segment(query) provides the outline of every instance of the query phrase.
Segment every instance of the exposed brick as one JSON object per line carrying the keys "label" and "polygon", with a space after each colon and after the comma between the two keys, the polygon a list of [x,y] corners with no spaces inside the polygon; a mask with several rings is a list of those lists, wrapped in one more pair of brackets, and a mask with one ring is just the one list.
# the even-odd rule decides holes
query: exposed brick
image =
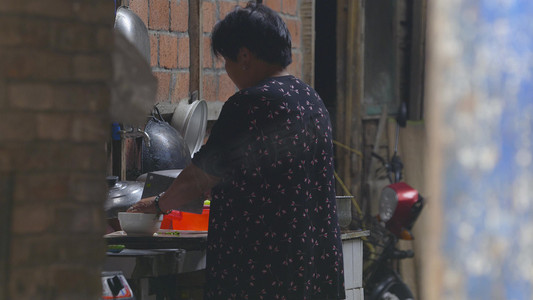
{"label": "exposed brick", "polygon": [[177,68],[178,64],[178,37],[171,35],[165,35],[163,34],[159,36],[159,65],[164,68],[171,69]]}
{"label": "exposed brick", "polygon": [[219,1],[219,5],[220,9],[219,14],[219,20],[220,20],[224,19],[227,14],[235,9],[236,6],[238,6],[238,1]]}
{"label": "exposed brick", "polygon": [[282,7],[281,11],[284,13],[295,16],[297,15],[298,7],[298,0],[283,0],[282,3]]}
{"label": "exposed brick", "polygon": [[56,141],[69,139],[71,136],[72,116],[66,114],[60,113],[41,113],[36,116],[35,120],[37,129],[37,138],[41,140],[56,140]]}
{"label": "exposed brick", "polygon": [[3,36],[0,40],[0,46],[8,46],[45,47],[48,45],[50,37],[49,23],[42,20],[39,20],[9,16],[3,16],[0,20],[0,36]]}
{"label": "exposed brick", "polygon": [[112,73],[112,69],[111,56],[97,55],[76,55],[73,60],[73,74],[74,78],[85,80],[99,81],[102,80],[107,81],[111,79]]}
{"label": "exposed brick", "polygon": [[49,275],[52,279],[53,285],[60,288],[62,293],[70,295],[69,299],[92,299],[86,295],[96,291],[101,291],[101,271],[96,267],[92,268],[74,265],[64,266],[53,266]]}
{"label": "exposed brick", "polygon": [[85,173],[77,172],[70,174],[68,181],[69,192],[73,201],[84,203],[89,202],[94,202],[99,200],[97,199],[102,199],[102,201],[107,198],[107,186],[105,181],[102,175],[98,173]]}
{"label": "exposed brick", "polygon": [[109,132],[108,130],[109,120],[106,114],[83,114],[75,116],[71,123],[70,131],[69,131],[71,140],[78,142],[97,142],[104,141],[108,138]]}
{"label": "exposed brick", "polygon": [[98,112],[103,111],[108,111],[109,103],[111,95],[110,87],[107,83],[91,84],[84,84],[74,83],[72,84],[60,84],[51,86],[53,90],[52,100],[54,104],[54,109],[58,111]]}
{"label": "exposed brick", "polygon": [[149,0],[149,28],[156,30],[169,30],[170,25],[169,18],[169,0]]}
{"label": "exposed brick", "polygon": [[153,72],[158,81],[158,87],[156,97],[156,102],[167,102],[169,99],[169,94],[171,78],[171,73],[169,72],[160,72],[156,71],[154,72]]}
{"label": "exposed brick", "polygon": [[190,77],[188,72],[178,72],[175,76],[176,84],[175,82],[174,89],[172,95],[172,102],[176,103],[185,98],[189,98],[189,83],[190,85],[189,79]]}
{"label": "exposed brick", "polygon": [[91,206],[84,205],[84,206],[69,204],[57,206],[56,204],[55,211],[51,214],[54,215],[53,220],[51,225],[53,226],[55,231],[60,232],[69,232],[84,233],[91,232],[93,227],[98,224],[95,224],[95,209]]}
{"label": "exposed brick", "polygon": [[1,142],[20,141],[30,141],[36,138],[36,127],[33,121],[34,117],[34,114],[26,112],[16,112],[2,111],[0,114],[0,133],[1,131],[0,140]]}
{"label": "exposed brick", "polygon": [[57,299],[57,293],[54,298],[52,294],[52,280],[50,276],[49,271],[46,266],[40,265],[39,266],[10,268],[10,279],[8,284],[9,295],[8,299],[41,299],[52,298]]}
{"label": "exposed brick", "polygon": [[267,6],[273,10],[277,12],[281,12],[281,4],[282,0],[264,0],[263,3]]}
{"label": "exposed brick", "polygon": [[105,49],[106,51],[110,51],[114,45],[114,36],[115,32],[109,30],[109,27],[105,26],[97,29],[97,39],[98,49]]}
{"label": "exposed brick", "polygon": [[190,40],[188,36],[178,37],[178,68],[189,68],[190,64]]}
{"label": "exposed brick", "polygon": [[292,47],[295,48],[299,48],[301,45],[301,22],[300,20],[290,19],[284,19],[284,20],[291,35],[292,43]]}
{"label": "exposed brick", "polygon": [[297,77],[301,78],[302,76],[302,57],[301,53],[293,51],[292,54],[292,62],[288,67],[287,69],[289,73],[290,73]]}
{"label": "exposed brick", "polygon": [[36,172],[20,173],[15,176],[16,183],[14,193],[14,198],[17,203],[26,204],[31,204],[37,199],[44,202],[56,199],[65,199],[69,192],[69,172],[48,172]]}
{"label": "exposed brick", "polygon": [[203,39],[202,60],[202,64],[203,68],[213,68],[214,64],[213,53],[212,55],[211,46],[211,42],[210,37],[204,35]]}
{"label": "exposed brick", "polygon": [[158,65],[159,49],[159,35],[157,34],[150,34],[150,47],[151,65],[152,67],[156,67],[160,65]]}
{"label": "exposed brick", "polygon": [[72,17],[75,9],[71,1],[67,0],[57,0],[53,1],[47,1],[47,4],[43,1],[0,1],[0,12],[5,13],[14,13],[19,14],[39,16],[58,17],[64,17],[62,18]]}
{"label": "exposed brick", "polygon": [[[70,17],[77,22],[78,20],[89,23],[96,23],[104,25],[113,25],[115,16],[114,13],[114,2],[106,0],[82,1],[75,2],[67,1],[66,5],[72,7],[74,14]],[[59,0],[64,2],[65,0]]]}
{"label": "exposed brick", "polygon": [[220,56],[218,57],[217,57],[213,55],[214,60],[215,64],[215,68],[218,69],[225,69],[225,62],[224,58]]}
{"label": "exposed brick", "polygon": [[52,262],[78,264],[81,262],[85,262],[91,265],[102,263],[105,257],[104,251],[104,241],[100,238],[92,238],[86,237],[82,239],[75,237],[55,237],[53,238],[49,235],[40,235],[38,236],[20,236],[13,238],[11,246],[11,266],[17,269],[31,266],[48,265]]}
{"label": "exposed brick", "polygon": [[73,22],[53,22],[50,26],[50,47],[55,50],[71,52],[76,51],[85,52],[102,50],[98,48],[101,47],[104,49],[110,49],[111,45],[100,44],[98,41],[98,37],[99,31],[94,24],[81,24]]}
{"label": "exposed brick", "polygon": [[8,84],[7,91],[7,96],[10,106],[14,108],[29,110],[43,110],[52,108],[54,104],[54,92],[53,88],[50,84],[29,82],[31,83],[18,83]]}
{"label": "exposed brick", "polygon": [[[46,203],[40,202],[34,200],[32,204],[14,205],[12,217],[12,231],[16,234],[42,233],[48,230],[53,221],[54,213],[53,215],[52,206]],[[26,184],[24,183],[16,183],[19,184]]]}
{"label": "exposed brick", "polygon": [[217,99],[217,86],[218,80],[216,75],[214,74],[204,74],[202,80],[203,80],[202,93],[204,99],[208,101],[218,100]]}
{"label": "exposed brick", "polygon": [[13,165],[17,167],[19,171],[26,171],[30,170],[37,171],[53,170],[62,171],[76,170],[83,171],[91,171],[104,170],[106,167],[106,156],[103,147],[98,144],[93,145],[89,144],[77,144],[40,142],[25,146],[20,148],[18,153],[14,154],[12,152]]}
{"label": "exposed brick", "polygon": [[236,88],[235,84],[234,84],[226,73],[224,73],[219,76],[219,87],[218,96],[216,100],[221,101],[225,101],[230,97],[236,92]]}
{"label": "exposed brick", "polygon": [[130,0],[129,3],[129,8],[140,17],[144,24],[147,25],[148,23],[148,17],[149,13],[148,6],[148,1],[146,0]]}
{"label": "exposed brick", "polygon": [[188,13],[188,9],[189,9],[187,0],[171,0],[170,6],[171,16],[171,31],[182,32],[188,32],[188,20],[189,16]]}
{"label": "exposed brick", "polygon": [[202,28],[204,33],[212,32],[211,31],[215,24],[217,19],[216,14],[216,3],[212,2],[203,2],[202,7],[202,13],[203,21]]}
{"label": "exposed brick", "polygon": [[8,78],[17,79],[44,79],[48,81],[55,80],[67,80],[72,79],[72,56],[67,54],[56,53],[44,51],[40,51],[29,49],[12,49],[4,51],[3,62],[5,70],[5,74]]}

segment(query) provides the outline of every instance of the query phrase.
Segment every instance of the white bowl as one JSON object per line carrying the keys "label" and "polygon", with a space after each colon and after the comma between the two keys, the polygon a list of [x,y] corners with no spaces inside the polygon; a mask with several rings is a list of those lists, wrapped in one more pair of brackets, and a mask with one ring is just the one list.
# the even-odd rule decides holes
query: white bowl
{"label": "white bowl", "polygon": [[151,236],[160,229],[161,223],[163,219],[163,215],[157,216],[157,214],[138,213],[118,212],[118,219],[122,229],[128,236]]}

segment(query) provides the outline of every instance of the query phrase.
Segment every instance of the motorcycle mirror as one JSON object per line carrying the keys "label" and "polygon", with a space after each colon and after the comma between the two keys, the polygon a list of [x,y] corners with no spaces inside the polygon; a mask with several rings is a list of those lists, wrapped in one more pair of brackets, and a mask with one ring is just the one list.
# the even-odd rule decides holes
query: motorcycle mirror
{"label": "motorcycle mirror", "polygon": [[396,119],[400,127],[406,127],[407,119],[407,106],[405,102],[402,102]]}

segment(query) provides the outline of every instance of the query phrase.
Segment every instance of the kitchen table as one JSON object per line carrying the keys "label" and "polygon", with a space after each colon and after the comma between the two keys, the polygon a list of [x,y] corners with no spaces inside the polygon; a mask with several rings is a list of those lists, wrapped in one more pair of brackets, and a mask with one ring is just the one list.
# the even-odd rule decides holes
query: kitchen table
{"label": "kitchen table", "polygon": [[124,249],[117,253],[108,251],[104,265],[104,271],[121,271],[130,284],[137,300],[153,299],[177,299],[184,291],[191,292],[203,289],[203,274],[205,267],[205,251],[207,240],[207,231],[199,231],[161,230],[152,236],[129,236],[122,231],[114,232],[103,236],[108,245],[123,245]]}

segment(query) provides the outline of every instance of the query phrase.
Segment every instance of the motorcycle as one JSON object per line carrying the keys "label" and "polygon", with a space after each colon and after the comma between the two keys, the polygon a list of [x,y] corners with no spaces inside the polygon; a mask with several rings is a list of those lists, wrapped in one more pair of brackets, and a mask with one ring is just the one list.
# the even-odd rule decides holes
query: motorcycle
{"label": "motorcycle", "polygon": [[389,162],[376,153],[372,153],[373,157],[377,158],[383,165],[390,183],[382,189],[379,201],[379,211],[377,216],[371,217],[366,220],[366,228],[370,230],[370,235],[364,243],[364,277],[363,275],[365,300],[401,300],[414,299],[413,293],[403,281],[400,275],[400,260],[414,257],[414,252],[410,250],[399,250],[397,246],[399,239],[410,240],[415,239],[411,231],[414,224],[420,214],[424,204],[424,199],[415,188],[402,181],[403,164],[397,152],[398,148],[399,128],[406,126],[407,116],[405,102],[401,107],[396,121],[396,135],[394,152]]}

